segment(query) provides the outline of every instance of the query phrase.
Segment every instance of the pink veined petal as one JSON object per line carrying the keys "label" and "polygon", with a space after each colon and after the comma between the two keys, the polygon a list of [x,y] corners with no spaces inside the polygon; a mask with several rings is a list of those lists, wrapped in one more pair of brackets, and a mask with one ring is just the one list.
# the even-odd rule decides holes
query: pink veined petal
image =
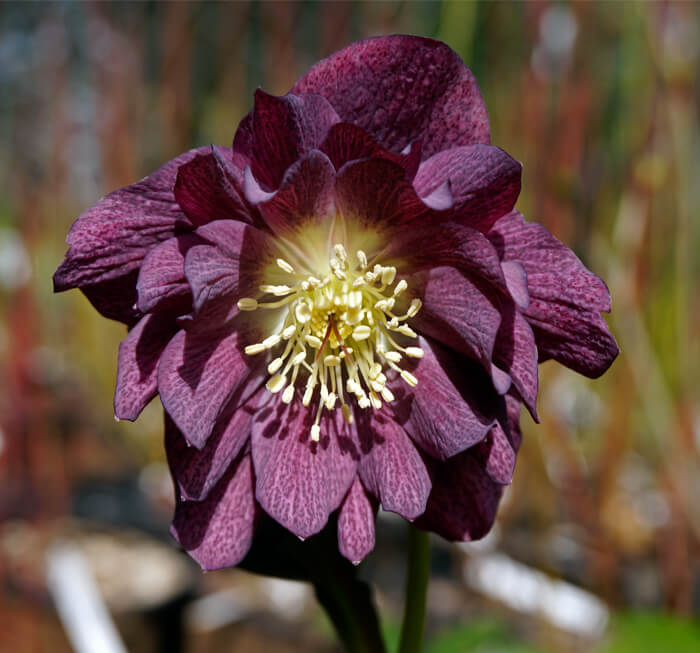
{"label": "pink veined petal", "polygon": [[249,446],[253,416],[262,401],[270,395],[263,387],[245,403],[241,406],[240,391],[231,398],[217,420],[211,435],[203,449],[198,449],[189,445],[172,420],[166,413],[165,446],[169,465],[180,492],[181,498],[188,501],[200,501],[205,499],[211,490],[237,457],[245,445]]}
{"label": "pink veined petal", "polygon": [[511,484],[516,460],[516,456],[520,443],[520,434],[518,421],[520,412],[520,403],[509,396],[506,399],[507,411],[502,415],[483,441],[470,450],[473,455],[481,464],[492,481],[501,484]]}
{"label": "pink veined petal", "polygon": [[407,262],[411,270],[431,269],[440,266],[450,266],[470,273],[486,281],[503,292],[508,293],[507,284],[497,252],[489,240],[480,232],[462,225],[448,222],[437,226],[433,223],[418,225],[410,229],[404,229],[401,224],[391,236],[389,244],[383,251],[383,258],[396,257]]}
{"label": "pink veined petal", "polygon": [[155,172],[137,183],[109,194],[75,221],[66,239],[69,249],[65,259],[54,275],[54,290],[59,291],[114,280],[137,270],[145,256],[152,247],[174,235],[176,228],[192,228],[191,224],[176,202],[173,192],[178,167],[209,148],[199,148],[187,152],[170,161]]}
{"label": "pink veined petal", "polygon": [[284,237],[293,237],[302,225],[330,220],[334,210],[334,196],[335,170],[332,163],[325,154],[317,150],[313,150],[293,164],[286,172],[279,189],[271,199],[261,203],[258,207],[266,224],[276,235]]}
{"label": "pink veined petal", "polygon": [[141,266],[137,283],[138,303],[139,310],[145,313],[155,310],[179,313],[184,313],[191,309],[192,295],[184,273],[185,254],[194,245],[205,242],[194,234],[185,234],[171,238],[156,246],[146,255]]}
{"label": "pink veined petal", "polygon": [[493,524],[502,492],[502,484],[494,482],[489,476],[470,449],[443,462],[431,462],[430,468],[433,486],[425,511],[415,524],[420,528],[432,531],[451,541],[467,541],[481,538],[489,531]]}
{"label": "pink veined petal", "polygon": [[242,397],[242,402],[258,387],[253,381],[259,372],[263,362],[243,353],[243,347],[251,342],[255,342],[245,322],[230,325],[231,332],[218,333],[208,330],[198,330],[196,326],[190,331],[180,331],[170,342],[162,354],[158,371],[158,388],[163,406],[190,444],[200,449],[205,445],[224,406],[239,387],[245,387],[249,394]]}
{"label": "pink veined petal", "polygon": [[286,528],[303,539],[317,533],[326,525],[329,515],[337,509],[356,475],[358,452],[353,443],[351,428],[345,423],[338,409],[330,416],[325,410],[321,420],[321,437],[319,443],[309,440],[315,412],[302,406],[301,401],[293,401],[288,406],[279,401],[257,413],[252,428],[252,453],[256,477],[256,498],[265,512]]}
{"label": "pink veined petal", "polygon": [[496,220],[512,210],[520,192],[522,166],[505,152],[494,146],[479,144],[441,151],[421,163],[413,183],[419,197],[428,197],[447,183],[451,194],[450,219],[483,232],[487,232]]}
{"label": "pink veined petal", "polygon": [[369,420],[359,419],[357,428],[362,456],[359,469],[362,482],[379,500],[384,510],[394,512],[412,521],[424,511],[431,486],[430,479],[425,464],[418,451],[403,429],[386,414],[375,412]]}
{"label": "pink veined petal", "polygon": [[430,339],[421,337],[417,343],[424,353],[410,372],[420,380],[415,392],[404,392],[405,384],[398,378],[392,386],[396,401],[390,405],[397,420],[422,450],[437,459],[449,458],[483,440],[495,421],[499,404],[496,395],[489,386],[489,379],[477,363],[459,356]]}
{"label": "pink veined petal", "polygon": [[229,471],[202,502],[178,500],[170,533],[181,545],[201,566],[205,570],[211,570],[234,566],[244,558],[252,542],[257,509],[254,498],[252,465],[249,456],[243,456],[236,465],[232,465]]}
{"label": "pink veined petal", "polygon": [[320,148],[328,156],[337,171],[344,165],[352,160],[368,158],[383,158],[398,164],[404,169],[407,180],[411,181],[416,176],[421,156],[421,146],[419,141],[410,145],[407,151],[399,154],[387,151],[377,143],[376,139],[360,127],[349,123],[337,123],[330,128],[326,138]]}
{"label": "pink veined petal", "polygon": [[606,286],[599,278],[586,269],[574,253],[538,224],[525,223],[523,216],[515,211],[497,221],[488,235],[504,261],[515,261],[525,269],[530,301],[524,314],[533,328],[541,361],[553,358],[580,373],[593,378],[600,376],[610,365],[620,351],[599,311],[610,311],[610,297]]}
{"label": "pink veined petal", "polygon": [[243,171],[237,168],[229,158],[231,154],[213,146],[210,152],[198,155],[179,168],[174,189],[174,194],[180,206],[193,225],[198,226],[220,219],[234,219],[253,224],[255,220],[242,195],[243,185]]}
{"label": "pink veined petal", "polygon": [[355,478],[341,506],[338,517],[338,542],[340,553],[354,564],[358,564],[373,550],[375,543],[375,511],[370,498],[363,487],[359,477]]}
{"label": "pink veined petal", "polygon": [[[191,289],[195,311],[199,313],[208,305],[218,302],[223,302],[222,311],[216,311],[219,322],[213,320],[210,313],[209,327],[216,327],[218,323],[232,318],[238,311],[236,301],[242,297],[258,294],[257,286],[263,282],[262,272],[265,265],[271,258],[271,241],[266,233],[241,222],[230,220],[221,220],[199,228],[196,233],[198,237],[213,244],[203,244],[192,247],[187,253],[184,267],[185,275]],[[265,279],[270,283],[270,274]]]}
{"label": "pink veined petal", "polygon": [[489,142],[488,117],[484,103],[473,75],[464,65],[459,56],[443,43],[426,38],[396,35],[369,39],[350,45],[313,66],[293,87],[292,92],[317,93],[327,98],[343,121],[358,125],[377,138],[380,144],[387,149],[398,152],[415,140],[423,140],[423,158],[450,147]]}
{"label": "pink veined petal", "polygon": [[336,180],[336,205],[340,214],[349,218],[356,224],[377,228],[399,227],[404,228],[419,224],[424,221],[439,221],[443,218],[435,211],[422,202],[405,176],[405,171],[400,165],[388,160],[376,158],[349,162],[338,172]]}
{"label": "pink veined petal", "polygon": [[80,285],[80,289],[97,311],[106,318],[115,320],[123,323],[130,327],[136,324],[141,318],[142,314],[137,307],[137,295],[136,288],[138,269],[132,271],[122,276],[93,284]]}
{"label": "pink veined petal", "polygon": [[157,368],[160,357],[167,344],[177,331],[177,326],[171,317],[160,315],[146,315],[131,330],[119,347],[116,387],[114,401],[115,416],[119,419],[135,420],[157,392]]}
{"label": "pink veined petal", "polygon": [[428,272],[416,274],[409,282],[409,286],[423,302],[423,308],[411,321],[412,328],[435,339],[452,348],[480,361],[488,372],[490,371],[494,346],[501,320],[500,312],[495,304],[496,299],[487,295],[482,285],[478,285],[470,277],[451,267],[436,267]]}
{"label": "pink veined petal", "polygon": [[331,126],[339,120],[337,114],[325,98],[312,94],[296,95],[288,94],[282,97],[275,97],[258,89],[255,94],[255,105],[252,113],[250,151],[250,167],[255,177],[265,190],[273,190],[278,188],[288,167],[308,152],[319,147]]}
{"label": "pink veined petal", "polygon": [[498,334],[494,351],[494,361],[508,373],[514,385],[534,419],[538,421],[536,406],[538,387],[538,352],[533,332],[528,322],[518,309],[511,303],[503,302],[501,313],[502,319]]}

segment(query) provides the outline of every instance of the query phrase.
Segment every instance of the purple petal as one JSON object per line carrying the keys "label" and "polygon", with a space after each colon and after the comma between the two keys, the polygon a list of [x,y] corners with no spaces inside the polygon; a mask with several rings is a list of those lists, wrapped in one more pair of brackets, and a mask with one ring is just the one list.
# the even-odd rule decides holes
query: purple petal
{"label": "purple petal", "polygon": [[252,372],[261,367],[261,361],[246,355],[242,350],[245,345],[255,341],[241,323],[231,334],[219,334],[206,330],[180,331],[169,343],[162,355],[158,372],[158,388],[163,406],[190,444],[201,449],[209,437],[223,407],[238,388],[245,384],[247,393],[241,396],[243,402],[258,386],[250,378]]}
{"label": "purple petal", "polygon": [[251,166],[253,174],[265,190],[272,190],[278,188],[288,167],[311,150],[319,147],[332,125],[340,120],[328,101],[319,95],[288,95],[281,97],[271,96],[259,89],[255,92],[255,103],[252,115]]}
{"label": "purple petal", "polygon": [[526,272],[530,302],[525,314],[533,329],[541,361],[553,358],[574,370],[592,378],[599,376],[609,367],[619,351],[599,311],[610,311],[610,297],[606,285],[586,268],[574,254],[540,225],[526,223],[520,213],[512,212],[497,222],[488,235],[504,261],[514,261],[520,264]]}
{"label": "purple petal", "polygon": [[420,338],[418,344],[425,354],[411,371],[418,380],[417,389],[401,397],[403,382],[398,380],[392,390],[397,398],[394,411],[397,418],[411,437],[430,456],[440,459],[446,459],[472,446],[483,439],[495,421],[498,402],[489,384],[488,378],[478,364],[455,354],[429,339]]}
{"label": "purple petal", "polygon": [[523,267],[515,261],[502,261],[501,266],[508,290],[512,298],[521,309],[526,310],[529,305],[529,294],[527,286],[527,275]]}
{"label": "purple petal", "polygon": [[388,160],[376,158],[351,162],[345,165],[338,173],[336,181],[336,204],[341,215],[351,218],[357,224],[374,228],[396,226],[403,228],[425,221],[437,221],[441,219],[438,214],[422,202],[405,176],[404,169],[399,165]]}
{"label": "purple petal", "polygon": [[398,228],[392,236],[389,244],[385,251],[385,256],[394,256],[406,261],[412,270],[430,269],[439,266],[451,266],[473,274],[507,293],[507,284],[497,252],[489,240],[480,232],[465,226],[453,223],[445,223],[437,227],[433,223],[416,226],[410,229]]}
{"label": "purple petal", "polygon": [[370,499],[363,487],[361,481],[356,476],[341,507],[338,518],[338,542],[340,553],[356,565],[362,560],[373,550],[375,543],[375,512]]}
{"label": "purple petal", "polygon": [[275,234],[288,237],[301,226],[313,222],[318,223],[328,220],[333,212],[334,206],[333,197],[334,193],[335,171],[333,165],[326,155],[317,150],[312,150],[309,154],[293,164],[287,171],[277,193],[270,200],[260,204],[258,208],[266,223]]}
{"label": "purple petal", "polygon": [[474,77],[456,53],[444,44],[434,40],[410,36],[389,36],[370,39],[349,46],[315,65],[292,89],[293,93],[306,92],[317,93],[327,98],[343,121],[358,125],[376,137],[385,149],[399,152],[415,140],[422,140],[424,157],[453,146],[489,142],[488,115]]}
{"label": "purple petal", "polygon": [[327,137],[319,149],[327,154],[336,170],[340,170],[343,165],[353,160],[367,158],[383,158],[395,162],[405,170],[406,178],[410,181],[415,177],[420,162],[421,148],[420,143],[416,143],[409,147],[406,153],[397,154],[387,151],[378,144],[375,138],[358,126],[348,123],[336,123],[329,131]]}
{"label": "purple petal", "polygon": [[170,161],[155,172],[137,183],[109,194],[75,221],[67,237],[66,241],[70,248],[63,263],[59,267],[54,276],[54,290],[61,291],[117,279],[135,271],[152,247],[174,235],[176,228],[192,228],[191,224],[176,202],[173,192],[178,167],[209,148],[200,148],[189,151]]}
{"label": "purple petal", "polygon": [[515,387],[534,418],[537,422],[536,402],[538,389],[538,353],[534,335],[530,326],[519,310],[513,305],[504,304],[501,314],[502,318],[494,352],[494,359],[509,375]]}
{"label": "purple petal", "polygon": [[223,300],[227,305],[225,319],[229,319],[237,313],[237,301],[240,297],[258,293],[256,288],[262,281],[261,275],[265,265],[271,259],[270,240],[264,232],[238,221],[221,220],[199,228],[196,233],[201,238],[214,244],[195,245],[186,253],[184,271],[191,288],[194,308],[199,313],[207,303]]}
{"label": "purple petal", "polygon": [[180,206],[193,225],[199,226],[215,220],[226,219],[234,219],[253,224],[254,219],[242,196],[243,180],[243,171],[237,168],[229,158],[231,153],[212,146],[210,153],[198,155],[179,168],[174,189],[174,194]]}
{"label": "purple petal", "polygon": [[156,310],[184,313],[191,309],[191,291],[184,274],[184,257],[189,248],[204,241],[192,233],[171,238],[153,248],[146,256],[140,269],[137,285],[138,299],[138,309],[144,313]]}
{"label": "purple petal", "polygon": [[494,299],[488,296],[483,289],[467,276],[452,267],[437,267],[428,272],[415,275],[409,285],[423,301],[423,309],[411,320],[411,325],[420,332],[430,336],[454,349],[479,360],[489,371],[495,342],[501,319],[500,313],[494,304]]}
{"label": "purple petal", "polygon": [[519,447],[521,438],[519,428],[520,403],[508,396],[506,400],[507,404],[507,412],[502,415],[483,441],[474,447],[470,451],[481,464],[489,477],[495,482],[501,484],[511,484],[516,460],[517,451]]}
{"label": "purple petal", "polygon": [[521,184],[521,165],[502,150],[493,146],[482,144],[455,148],[438,153],[422,163],[414,180],[414,186],[419,197],[429,197],[448,182],[452,200],[450,211],[452,220],[486,233],[496,220],[511,211],[519,195]]}
{"label": "purple petal", "polygon": [[358,420],[358,433],[360,440],[360,448],[363,454],[360,465],[360,478],[369,491],[378,498],[384,510],[395,512],[412,521],[424,511],[431,485],[427,469],[418,451],[405,432],[396,422],[387,415],[376,412],[372,416],[371,421]]}
{"label": "purple petal", "polygon": [[340,504],[356,474],[358,452],[349,445],[352,441],[350,427],[346,425],[339,410],[330,415],[325,410],[321,423],[321,440],[313,443],[309,436],[315,412],[302,406],[300,402],[294,401],[288,406],[278,401],[271,406],[262,410],[255,418],[252,431],[252,454],[256,476],[256,497],[263,509],[283,526],[300,537],[306,538],[320,531],[326,524],[329,516]]}
{"label": "purple petal", "polygon": [[244,456],[236,465],[232,465],[228,472],[203,502],[178,500],[171,530],[171,534],[196,561],[207,571],[237,565],[249,550],[252,540],[257,509],[254,501],[252,464],[249,456]]}
{"label": "purple petal", "polygon": [[448,540],[465,541],[481,538],[489,531],[493,523],[502,491],[502,485],[493,481],[473,455],[470,449],[444,462],[432,462],[430,467],[433,486],[425,512],[416,522],[417,527],[435,532]]}
{"label": "purple petal", "polygon": [[94,284],[82,285],[80,289],[99,313],[106,317],[123,323],[130,327],[134,325],[141,319],[142,315],[137,308],[137,294],[136,287],[138,270],[134,270],[123,276]]}
{"label": "purple petal", "polygon": [[205,446],[201,450],[189,445],[172,420],[166,415],[165,445],[169,466],[178,486],[182,499],[198,501],[205,499],[211,490],[250,440],[253,415],[257,410],[262,400],[270,394],[263,388],[242,406],[240,399],[240,391],[231,398],[219,417]]}
{"label": "purple petal", "polygon": [[118,419],[135,420],[157,391],[157,367],[159,359],[164,349],[177,330],[177,326],[170,317],[158,315],[147,315],[141,319],[119,346],[118,364],[114,407],[115,415]]}

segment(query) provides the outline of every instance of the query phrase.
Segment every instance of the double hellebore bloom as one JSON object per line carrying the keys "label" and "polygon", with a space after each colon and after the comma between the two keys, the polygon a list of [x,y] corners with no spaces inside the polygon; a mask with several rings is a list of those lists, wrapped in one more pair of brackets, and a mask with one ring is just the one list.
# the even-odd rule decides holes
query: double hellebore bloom
{"label": "double hellebore bloom", "polygon": [[215,146],[188,151],[137,183],[108,195],[76,221],[68,236],[69,252],[54,277],[57,291],[79,286],[99,311],[131,328],[119,351],[115,411],[117,418],[133,420],[157,393],[166,413],[166,449],[178,492],[172,533],[205,569],[238,564],[249,548],[257,519],[265,513],[303,539],[319,532],[336,510],[340,552],[352,561],[361,561],[374,546],[374,519],[378,505],[449,539],[463,540],[483,536],[492,524],[503,486],[510,482],[519,442],[518,419],[522,403],[536,419],[537,362],[552,358],[589,377],[601,375],[618,352],[600,312],[611,308],[608,290],[563,244],[513,210],[520,189],[521,165],[489,141],[488,116],[474,78],[455,53],[442,43],[417,37],[393,36],[359,42],[318,63],[282,98],[257,91],[253,110],[240,124],[231,149]]}

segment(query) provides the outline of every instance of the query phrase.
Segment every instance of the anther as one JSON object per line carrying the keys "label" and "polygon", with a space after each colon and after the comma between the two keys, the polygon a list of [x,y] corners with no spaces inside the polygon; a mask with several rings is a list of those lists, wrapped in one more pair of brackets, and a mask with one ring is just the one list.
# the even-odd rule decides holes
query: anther
{"label": "anther", "polygon": [[415,376],[406,370],[402,370],[400,375],[402,379],[412,387],[417,387],[418,381]]}
{"label": "anther", "polygon": [[261,343],[265,349],[269,349],[277,345],[282,340],[279,334],[274,334],[264,339]]}
{"label": "anther", "polygon": [[291,325],[287,327],[282,331],[282,338],[286,340],[290,339],[296,332],[297,330],[295,326]]}
{"label": "anther", "polygon": [[311,318],[312,312],[308,304],[302,301],[297,304],[295,308],[295,314],[296,318],[300,323],[305,324]]}
{"label": "anther", "polygon": [[283,403],[288,404],[291,402],[294,396],[294,386],[289,384],[285,389],[282,395],[282,399]]}
{"label": "anther", "polygon": [[279,258],[276,259],[276,264],[284,271],[291,274],[294,272],[294,268],[288,262],[283,259]]}
{"label": "anther", "polygon": [[356,254],[360,267],[360,269],[364,270],[367,266],[367,257],[364,251],[362,250],[357,250]]}
{"label": "anther", "polygon": [[400,362],[401,358],[401,354],[399,352],[393,351],[389,351],[384,354],[385,357],[389,360],[395,363],[396,363]]}
{"label": "anther", "polygon": [[371,331],[370,326],[362,325],[355,328],[352,333],[352,336],[355,341],[360,341],[368,339],[371,335]]}
{"label": "anther", "polygon": [[315,442],[319,442],[320,438],[320,426],[316,424],[314,424],[311,428],[311,440]]}
{"label": "anther", "polygon": [[280,357],[273,359],[269,364],[267,368],[268,373],[272,375],[276,373],[281,367],[283,363],[283,359]]}
{"label": "anther", "polygon": [[407,325],[403,324],[395,330],[406,336],[413,338],[417,337],[417,333]]}
{"label": "anther", "polygon": [[408,286],[408,285],[405,279],[401,279],[396,285],[393,292],[393,295],[396,296],[400,295]]}
{"label": "anther", "polygon": [[395,278],[397,271],[395,267],[391,266],[392,267],[386,267],[382,269],[381,276],[381,280],[382,284],[387,285],[391,285]]}
{"label": "anther", "polygon": [[272,377],[267,381],[266,386],[267,389],[274,394],[278,393],[285,386],[286,382],[286,376],[281,374]]}
{"label": "anther", "polygon": [[407,318],[410,318],[416,315],[422,306],[421,300],[416,298],[412,300],[407,313]]}
{"label": "anther", "polygon": [[332,355],[327,355],[324,359],[324,364],[329,367],[334,367],[340,364],[340,359],[338,356]]}
{"label": "anther", "polygon": [[407,356],[414,358],[422,358],[424,354],[423,350],[418,347],[407,347],[403,350]]}
{"label": "anther", "polygon": [[251,355],[259,354],[266,350],[266,347],[261,343],[257,343],[255,344],[246,346],[244,350],[246,354]]}
{"label": "anther", "polygon": [[312,347],[316,349],[318,349],[321,347],[322,341],[317,337],[309,334],[305,336],[305,339],[308,344]]}
{"label": "anther", "polygon": [[237,303],[239,310],[246,311],[255,311],[258,307],[258,303],[256,299],[247,297],[245,298],[241,298]]}

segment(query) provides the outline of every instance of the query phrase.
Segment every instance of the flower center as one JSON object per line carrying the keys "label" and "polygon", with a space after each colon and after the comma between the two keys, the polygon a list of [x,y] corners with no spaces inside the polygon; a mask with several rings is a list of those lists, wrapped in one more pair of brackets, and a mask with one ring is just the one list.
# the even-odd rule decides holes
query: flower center
{"label": "flower center", "polygon": [[245,354],[253,355],[276,349],[281,353],[268,364],[269,379],[265,385],[271,393],[282,392],[282,402],[289,403],[293,400],[301,371],[306,380],[302,397],[304,407],[319,397],[315,422],[311,429],[311,440],[318,441],[320,437],[319,422],[323,409],[330,411],[340,405],[345,420],[352,424],[353,416],[349,400],[354,395],[358,407],[380,409],[383,401],[390,402],[395,398],[386,385],[386,369],[394,369],[409,386],[415,387],[418,382],[414,375],[398,366],[404,356],[421,359],[423,351],[417,346],[403,347],[397,341],[395,333],[411,339],[418,336],[405,322],[417,314],[421,306],[420,299],[412,299],[405,313],[396,316],[394,309],[398,297],[408,288],[405,280],[396,281],[396,267],[376,264],[370,268],[366,254],[358,249],[352,262],[342,244],[336,244],[330,257],[328,274],[318,276],[298,274],[291,264],[280,258],[275,262],[292,280],[291,285],[261,285],[260,290],[281,300],[260,302],[253,298],[243,298],[238,301],[239,310],[281,309],[286,311],[280,327],[260,342],[245,347]]}

